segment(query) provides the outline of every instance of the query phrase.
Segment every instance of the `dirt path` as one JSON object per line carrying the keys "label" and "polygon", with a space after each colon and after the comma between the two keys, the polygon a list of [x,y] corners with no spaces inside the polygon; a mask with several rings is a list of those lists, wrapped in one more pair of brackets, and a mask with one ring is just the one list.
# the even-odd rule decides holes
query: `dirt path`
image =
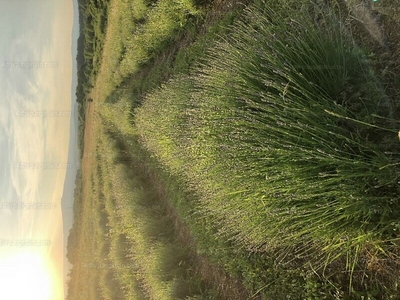
{"label": "dirt path", "polygon": [[87,105],[85,115],[85,122],[84,143],[84,147],[82,161],[82,170],[83,190],[82,192],[83,196],[83,200],[88,199],[88,193],[90,193],[89,182],[90,182],[91,170],[92,162],[94,158],[95,149],[96,145],[96,139],[97,127],[95,115],[96,115],[95,110],[95,105],[91,102],[87,102]]}

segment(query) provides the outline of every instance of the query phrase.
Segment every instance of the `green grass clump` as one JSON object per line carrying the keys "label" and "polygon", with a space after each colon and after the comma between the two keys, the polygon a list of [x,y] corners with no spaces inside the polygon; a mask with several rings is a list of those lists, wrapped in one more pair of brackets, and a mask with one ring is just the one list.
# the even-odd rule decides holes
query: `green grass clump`
{"label": "green grass clump", "polygon": [[343,257],[348,269],[354,270],[360,253],[367,249],[387,255],[397,238],[399,213],[398,206],[399,156],[397,130],[391,103],[370,67],[361,49],[355,45],[347,29],[329,7],[323,5],[296,11],[289,16],[262,6],[247,9],[244,19],[233,26],[232,35],[220,41],[196,70],[194,76],[177,78],[150,94],[136,112],[135,121],[142,142],[168,170],[182,179],[200,199],[200,207],[204,214],[213,219],[218,234],[250,250],[261,250],[276,248],[292,251],[318,268]]}
{"label": "green grass clump", "polygon": [[[200,296],[206,298],[214,291],[205,291],[201,290],[203,279],[195,270],[187,248],[181,244],[176,234],[172,217],[159,199],[156,191],[145,189],[146,175],[140,171],[137,161],[131,161],[131,168],[126,165],[129,157],[123,147],[122,142],[115,136],[103,131],[99,138],[97,162],[103,176],[102,194],[107,230],[103,237],[109,240],[109,246],[105,250],[106,256],[105,260],[109,269],[107,273],[102,273],[102,277],[109,276],[120,286],[118,295],[124,299],[185,299],[191,296]],[[103,298],[110,294],[108,285],[101,283]],[[117,129],[121,136],[125,134]]]}
{"label": "green grass clump", "polygon": [[137,0],[131,3],[123,0],[115,0],[110,10],[109,23],[105,40],[105,46],[102,57],[107,58],[101,62],[103,69],[97,78],[97,85],[102,91],[101,97],[107,97],[126,79],[133,74],[140,71],[142,66],[164,50],[168,48],[168,44],[176,37],[179,30],[183,30],[186,24],[200,14],[200,10],[195,7],[194,3],[190,0],[161,0],[151,5],[145,1]]}
{"label": "green grass clump", "polygon": [[145,23],[135,31],[132,37],[126,47],[126,52],[121,60],[120,69],[123,77],[133,73],[138,70],[139,66],[151,58],[154,52],[162,48],[175,31],[184,26],[189,16],[197,14],[198,12],[191,1],[187,0],[176,1],[166,0],[160,0],[149,13]]}

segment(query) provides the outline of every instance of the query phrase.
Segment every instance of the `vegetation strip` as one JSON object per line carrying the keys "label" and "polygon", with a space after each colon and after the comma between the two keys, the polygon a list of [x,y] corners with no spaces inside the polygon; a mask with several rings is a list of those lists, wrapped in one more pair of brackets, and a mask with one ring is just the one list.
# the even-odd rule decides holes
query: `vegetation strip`
{"label": "vegetation strip", "polygon": [[[174,218],[175,229],[187,227],[190,232],[180,235],[193,237],[187,252],[198,260],[192,262],[200,282],[210,282],[210,275],[201,271],[202,264],[222,269],[231,275],[226,278],[241,280],[253,299],[395,299],[398,292],[398,199],[398,123],[398,76],[390,72],[398,67],[397,52],[387,45],[372,42],[368,37],[372,30],[360,18],[360,4],[334,1],[329,6],[320,0],[311,5],[306,1],[254,2],[229,30],[202,32],[196,27],[207,6],[186,3],[177,5],[170,30],[148,35],[150,48],[139,43],[134,45],[148,49],[129,53],[129,39],[118,39],[133,32],[138,39],[146,39],[146,30],[164,2],[142,5],[140,22],[133,26],[129,16],[135,10],[128,2],[115,0],[106,4],[108,13],[107,32],[103,32],[102,63],[96,58],[90,87],[83,93],[86,99],[94,99],[96,106],[91,105],[100,115],[96,117],[103,145],[97,150],[99,166],[91,177],[94,198],[88,203],[78,203],[86,211],[76,213],[86,215],[90,206],[97,211],[92,220],[79,223],[79,242],[86,244],[79,249],[84,253],[95,249],[93,259],[115,266],[133,261],[136,268],[83,273],[78,266],[87,254],[76,255],[73,274],[88,275],[89,290],[73,281],[71,299],[84,290],[89,299],[114,299],[111,297],[173,299],[172,292],[177,287],[163,276],[169,274],[165,269],[158,275],[137,257],[143,257],[138,249],[149,249],[148,255],[161,264],[168,262],[153,245],[146,232],[147,225],[159,223],[140,215],[123,215],[115,208],[129,198],[129,193],[165,193],[167,215]],[[226,295],[221,277],[215,277],[216,285],[210,285],[195,296],[210,299],[244,299],[249,296],[236,294]],[[133,161],[141,161],[142,169],[158,185],[137,190],[135,180],[142,175],[136,174],[128,184],[121,174],[130,174]],[[117,163],[100,156],[116,146],[106,136],[107,129],[123,148],[117,155],[130,159]],[[374,58],[373,52],[392,51],[390,65],[387,56]],[[89,228],[96,228],[95,239],[87,244]],[[125,23],[125,33],[108,31]],[[172,45],[183,37],[189,44]],[[390,17],[393,11],[377,6]],[[220,40],[212,48],[209,40]],[[108,220],[113,232],[103,225]],[[119,194],[118,199],[104,195]],[[113,57],[111,66],[105,57]],[[185,14],[180,5],[190,9]]]}
{"label": "vegetation strip", "polygon": [[202,212],[212,220],[219,235],[251,250],[261,251],[280,248],[284,251],[294,251],[316,270],[326,268],[337,260],[347,261],[344,266],[349,272],[350,283],[354,272],[365,268],[358,258],[366,252],[382,257],[394,257],[397,245],[397,219],[398,171],[397,130],[393,116],[395,110],[378,79],[366,61],[365,54],[352,41],[351,36],[330,7],[322,5],[296,15],[264,8],[248,9],[244,20],[236,23],[232,35],[218,44],[193,76],[178,77],[146,97],[143,106],[135,111],[135,124],[142,142],[170,172],[183,180],[200,199]]}

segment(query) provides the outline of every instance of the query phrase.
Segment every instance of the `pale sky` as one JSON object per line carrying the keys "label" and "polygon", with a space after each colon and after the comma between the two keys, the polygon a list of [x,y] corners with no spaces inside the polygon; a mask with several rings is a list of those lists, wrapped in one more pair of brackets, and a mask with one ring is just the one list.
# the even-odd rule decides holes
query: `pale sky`
{"label": "pale sky", "polygon": [[[55,267],[55,272],[52,276],[60,275],[62,281],[62,254],[63,244],[61,207],[60,203],[67,168],[77,168],[68,163],[68,149],[70,134],[72,66],[75,60],[71,52],[73,17],[73,0],[0,0],[0,178],[0,260],[10,254],[23,249],[43,253]],[[53,295],[51,299],[63,299],[62,293]],[[33,204],[39,202],[44,205]],[[21,240],[25,243],[22,247]]]}

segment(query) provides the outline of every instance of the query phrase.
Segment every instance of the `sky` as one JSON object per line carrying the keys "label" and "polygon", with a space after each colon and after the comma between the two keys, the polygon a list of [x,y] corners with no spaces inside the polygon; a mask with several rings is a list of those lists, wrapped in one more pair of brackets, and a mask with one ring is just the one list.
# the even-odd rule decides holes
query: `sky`
{"label": "sky", "polygon": [[[67,168],[77,168],[74,164],[68,161],[68,151],[70,136],[71,105],[74,101],[72,91],[72,67],[75,62],[72,51],[72,34],[74,13],[72,0],[0,0],[0,181],[0,262],[20,251],[40,254],[45,257],[59,294],[53,294],[50,299],[63,299],[62,283],[63,249],[63,236],[61,204]],[[25,260],[32,256],[24,255]],[[0,279],[0,292],[2,283]]]}

